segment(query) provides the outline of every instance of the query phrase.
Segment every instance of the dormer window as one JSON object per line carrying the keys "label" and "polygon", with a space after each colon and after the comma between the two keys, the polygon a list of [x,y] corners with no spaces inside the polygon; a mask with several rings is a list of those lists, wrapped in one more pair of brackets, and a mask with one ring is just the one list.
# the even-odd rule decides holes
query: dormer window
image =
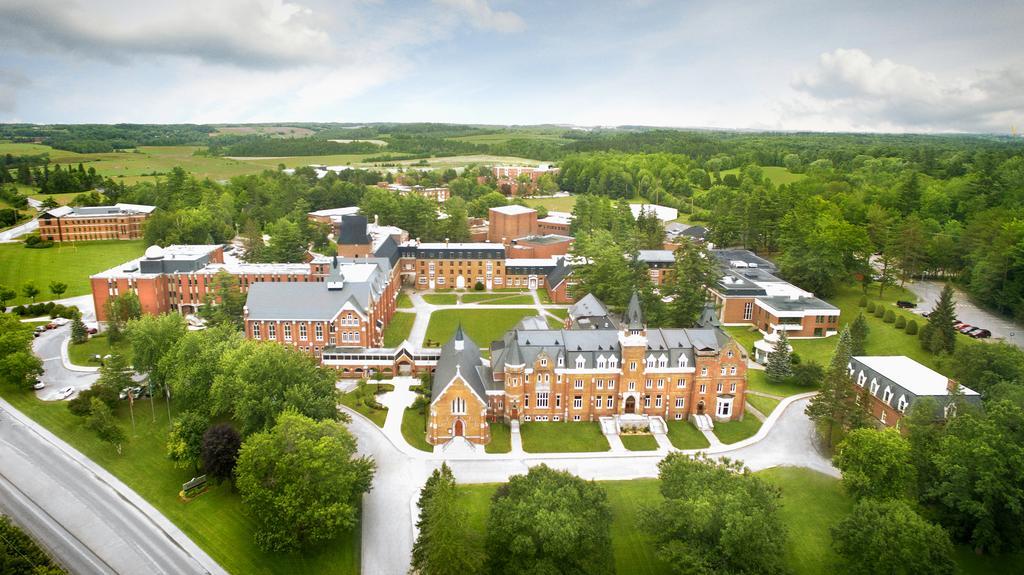
{"label": "dormer window", "polygon": [[649,356],[651,357],[648,357],[646,363],[646,367],[650,368],[654,368],[655,366],[655,359],[653,356]]}
{"label": "dormer window", "polygon": [[897,408],[901,413],[905,412],[908,405],[908,401],[907,401],[905,396],[901,395],[898,401]]}
{"label": "dormer window", "polygon": [[582,356],[578,356],[575,363],[577,369],[581,369],[584,368],[585,364],[585,360]]}
{"label": "dormer window", "polygon": [[602,355],[597,358],[596,363],[598,369],[604,369],[606,366],[606,360],[604,356]]}
{"label": "dormer window", "polygon": [[617,367],[617,358],[613,356],[608,359],[608,367],[613,369]]}
{"label": "dormer window", "polygon": [[[865,384],[867,379],[866,376],[862,370],[858,375],[857,378],[857,382],[859,386],[864,387]],[[852,372],[851,370],[851,374],[852,376]]]}
{"label": "dormer window", "polygon": [[893,392],[892,392],[890,387],[888,386],[887,386],[884,391],[883,396],[883,400],[886,404],[890,404],[890,402],[893,396]]}
{"label": "dormer window", "polygon": [[847,365],[849,375],[852,377],[855,371],[855,370],[852,365],[853,364],[848,363],[848,367]]}
{"label": "dormer window", "polygon": [[658,367],[661,368],[666,368],[668,365],[668,360],[666,356],[662,355],[658,360]]}
{"label": "dormer window", "polygon": [[688,359],[687,359],[686,355],[681,355],[678,360],[678,367],[687,367],[688,363]]}
{"label": "dormer window", "polygon": [[872,395],[877,395],[878,389],[879,389],[879,385],[876,378],[872,378],[871,383],[870,390]]}

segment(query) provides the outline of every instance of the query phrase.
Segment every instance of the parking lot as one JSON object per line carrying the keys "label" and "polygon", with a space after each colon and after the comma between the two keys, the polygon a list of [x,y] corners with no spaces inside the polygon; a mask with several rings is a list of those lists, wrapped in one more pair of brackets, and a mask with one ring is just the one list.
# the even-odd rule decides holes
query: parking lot
{"label": "parking lot", "polygon": [[[963,291],[955,290],[956,307],[957,320],[991,331],[993,340],[1000,340],[1024,348],[1024,326],[976,306]],[[915,311],[919,313],[931,311],[938,300],[944,284],[937,281],[915,281],[905,286],[917,295],[920,300]]]}

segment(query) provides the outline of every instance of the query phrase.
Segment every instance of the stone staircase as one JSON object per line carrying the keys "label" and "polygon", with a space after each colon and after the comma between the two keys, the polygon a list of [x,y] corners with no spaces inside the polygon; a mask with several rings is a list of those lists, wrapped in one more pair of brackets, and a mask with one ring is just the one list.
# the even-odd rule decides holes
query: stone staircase
{"label": "stone staircase", "polygon": [[713,420],[709,415],[705,414],[701,415],[691,414],[689,419],[699,431],[712,431],[714,428]]}

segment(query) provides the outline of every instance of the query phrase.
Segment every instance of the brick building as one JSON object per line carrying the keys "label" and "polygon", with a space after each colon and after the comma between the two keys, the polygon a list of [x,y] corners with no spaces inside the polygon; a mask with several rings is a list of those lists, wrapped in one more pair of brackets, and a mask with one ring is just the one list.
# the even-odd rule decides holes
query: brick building
{"label": "brick building", "polygon": [[507,244],[514,239],[529,236],[533,236],[538,233],[537,222],[537,211],[528,207],[516,205],[508,205],[489,209],[489,218],[488,241],[497,244]]}
{"label": "brick building", "polygon": [[491,366],[484,366],[475,343],[459,330],[443,349],[435,372],[426,439],[434,445],[461,436],[477,444],[489,442],[489,422],[510,420],[568,422],[626,418],[653,425],[659,421],[697,418],[725,421],[743,418],[746,379],[746,357],[742,348],[719,329],[647,329],[638,298],[635,294],[621,319],[612,327],[561,330],[539,329],[528,320],[491,345]]}
{"label": "brick building", "polygon": [[918,399],[928,396],[937,403],[936,420],[949,418],[956,415],[956,405],[953,400],[953,393],[958,387],[964,401],[976,405],[980,404],[980,395],[976,392],[958,384],[953,380],[905,356],[853,356],[847,368],[856,392],[867,391],[870,397],[870,410],[878,425],[900,429],[902,418]]}
{"label": "brick building", "polygon": [[38,218],[40,239],[58,242],[88,241],[99,240],[130,240],[143,238],[143,222],[155,211],[155,206],[119,203],[112,206],[79,207],[63,206],[46,211]]}

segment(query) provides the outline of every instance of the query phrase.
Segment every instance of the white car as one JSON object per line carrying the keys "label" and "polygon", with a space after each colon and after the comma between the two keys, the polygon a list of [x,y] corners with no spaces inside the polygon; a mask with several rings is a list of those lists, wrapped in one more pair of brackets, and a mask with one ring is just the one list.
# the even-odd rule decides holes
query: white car
{"label": "white car", "polygon": [[59,399],[66,399],[72,395],[75,391],[74,387],[69,386],[59,390],[58,395]]}
{"label": "white car", "polygon": [[51,323],[55,324],[57,326],[62,326],[67,324],[71,321],[65,318],[54,318]]}
{"label": "white car", "polygon": [[37,380],[35,384],[31,387],[35,390],[40,390],[44,388],[45,388],[45,384],[41,381]]}

